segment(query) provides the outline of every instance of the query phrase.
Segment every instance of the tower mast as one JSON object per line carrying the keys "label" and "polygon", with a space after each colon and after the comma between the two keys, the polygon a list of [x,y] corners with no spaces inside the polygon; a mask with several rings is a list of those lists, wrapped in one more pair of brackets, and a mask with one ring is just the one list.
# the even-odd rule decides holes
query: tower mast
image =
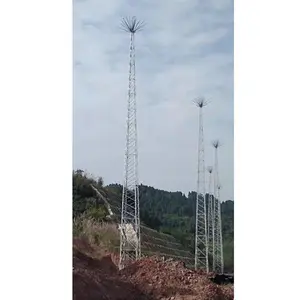
{"label": "tower mast", "polygon": [[213,271],[219,273],[223,273],[223,251],[222,232],[221,211],[220,192],[220,188],[221,188],[219,180],[218,157],[218,150],[220,146],[220,142],[217,140],[212,143],[212,144],[215,149],[214,168],[214,224],[214,240],[215,238],[214,244],[213,267]]}
{"label": "tower mast", "polygon": [[219,271],[222,275],[224,272],[224,267],[223,248],[223,244],[222,227],[221,208],[221,201],[220,194],[221,186],[220,183],[217,187],[217,191],[218,211],[218,226],[217,231],[218,229],[217,240],[218,244],[217,253],[217,257],[216,255],[217,261],[217,271]]}
{"label": "tower mast", "polygon": [[208,197],[208,206],[207,204],[208,210],[208,246],[209,266],[210,271],[212,266],[212,262],[214,259],[214,248],[215,248],[214,244],[215,240],[214,233],[215,232],[214,225],[214,219],[215,221],[214,212],[214,208],[213,187],[213,167],[209,166],[207,170],[209,174]]}
{"label": "tower mast", "polygon": [[203,98],[199,98],[194,101],[199,109],[199,125],[198,148],[198,158],[197,187],[196,206],[195,247],[195,270],[200,268],[208,272],[208,255],[207,232],[207,223],[206,208],[205,185],[205,166],[204,143],[203,120],[203,108],[207,103]]}
{"label": "tower mast", "polygon": [[136,32],[142,29],[143,25],[143,22],[137,20],[135,16],[131,18],[123,18],[121,22],[121,28],[130,34],[129,82],[128,89],[127,116],[126,146],[125,153],[125,161],[124,180],[122,196],[122,206],[120,230],[120,248],[119,269],[121,269],[132,262],[140,258],[141,254],[140,225],[139,200],[139,192],[138,187],[139,183],[138,176],[138,157],[137,134],[136,84],[135,63],[135,44],[134,40]]}

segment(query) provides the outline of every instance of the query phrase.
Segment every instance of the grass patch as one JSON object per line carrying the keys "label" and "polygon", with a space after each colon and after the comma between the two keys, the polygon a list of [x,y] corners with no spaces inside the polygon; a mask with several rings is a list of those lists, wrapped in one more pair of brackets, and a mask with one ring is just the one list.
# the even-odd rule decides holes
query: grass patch
{"label": "grass patch", "polygon": [[100,222],[90,216],[83,215],[80,216],[73,219],[73,237],[81,239],[86,241],[89,245],[95,249],[100,248],[107,250],[111,252],[117,252],[119,244],[119,232],[116,224],[105,222]]}

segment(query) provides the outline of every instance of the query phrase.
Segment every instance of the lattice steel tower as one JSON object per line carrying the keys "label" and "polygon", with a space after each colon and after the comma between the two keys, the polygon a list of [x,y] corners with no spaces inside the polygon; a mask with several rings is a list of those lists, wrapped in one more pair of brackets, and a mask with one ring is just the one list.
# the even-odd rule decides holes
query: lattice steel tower
{"label": "lattice steel tower", "polygon": [[213,167],[209,166],[207,170],[209,174],[208,195],[208,201],[207,205],[208,209],[208,248],[209,266],[209,270],[212,270],[212,264],[214,257],[214,248],[215,250],[214,244],[215,240],[214,233],[215,232],[214,225],[214,219],[215,221],[214,212],[214,207],[213,186]]}
{"label": "lattice steel tower", "polygon": [[139,205],[139,192],[138,187],[139,183],[138,176],[138,151],[137,142],[136,93],[135,55],[135,45],[134,40],[136,32],[142,29],[143,25],[143,22],[137,20],[135,16],[131,18],[123,18],[121,22],[121,28],[130,34],[130,48],[129,71],[128,101],[127,106],[127,126],[126,139],[125,162],[124,180],[122,198],[122,208],[120,230],[120,250],[119,269],[121,269],[132,262],[140,258],[141,252]]}
{"label": "lattice steel tower", "polygon": [[214,225],[214,236],[215,240],[214,244],[213,267],[213,271],[219,273],[223,273],[224,264],[223,261],[223,249],[222,230],[221,211],[220,190],[221,188],[219,180],[218,159],[218,149],[220,146],[220,142],[217,140],[212,143],[215,149],[214,170],[214,218],[215,222]]}
{"label": "lattice steel tower", "polygon": [[203,108],[207,103],[203,98],[199,98],[194,101],[199,109],[199,125],[198,148],[198,166],[196,206],[196,211],[195,244],[195,269],[200,268],[208,272],[208,255],[207,232],[207,223],[206,208],[205,185],[205,163],[203,121]]}
{"label": "lattice steel tower", "polygon": [[217,194],[218,212],[219,213],[218,218],[219,222],[218,223],[218,228],[217,240],[219,247],[217,250],[216,256],[217,266],[217,271],[218,271],[223,274],[224,272],[224,267],[223,248],[223,244],[222,227],[221,208],[221,198],[220,193],[221,187],[220,183],[217,187]]}

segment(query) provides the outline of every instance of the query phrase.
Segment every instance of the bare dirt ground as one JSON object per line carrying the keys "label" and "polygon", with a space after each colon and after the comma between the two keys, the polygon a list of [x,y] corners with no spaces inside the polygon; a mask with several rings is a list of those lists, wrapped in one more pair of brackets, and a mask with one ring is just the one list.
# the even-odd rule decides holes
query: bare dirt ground
{"label": "bare dirt ground", "polygon": [[[115,263],[117,259],[115,256],[105,252],[101,253],[101,257],[95,258],[95,250],[81,240],[74,241],[73,254],[73,300],[158,300],[233,300],[233,286],[220,286],[211,282],[207,275],[200,272],[196,272],[185,268],[183,263],[171,260],[163,261],[161,259],[154,257],[142,259],[119,272]],[[99,251],[96,256],[100,256]]]}

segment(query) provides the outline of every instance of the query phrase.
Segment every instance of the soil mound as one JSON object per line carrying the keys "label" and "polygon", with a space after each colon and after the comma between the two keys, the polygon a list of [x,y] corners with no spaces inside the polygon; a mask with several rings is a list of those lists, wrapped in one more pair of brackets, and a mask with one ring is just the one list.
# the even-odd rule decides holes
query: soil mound
{"label": "soil mound", "polygon": [[73,300],[125,300],[152,299],[145,296],[136,286],[129,282],[119,277],[116,265],[114,264],[110,255],[106,256],[99,260],[90,257],[75,249],[73,251]]}
{"label": "soil mound", "polygon": [[210,280],[208,275],[200,271],[195,271],[185,268],[184,263],[178,261],[170,260],[164,261],[159,258],[152,257],[143,259],[122,270],[119,274],[124,278],[133,282],[146,293],[154,297],[154,299],[162,299],[211,300],[233,300],[233,287],[228,287],[218,286]]}
{"label": "soil mound", "polygon": [[165,300],[233,300],[233,288],[230,286],[220,286],[212,282],[207,275],[202,272],[198,272],[185,268],[184,263],[172,260],[164,260],[154,257],[142,259],[120,271],[119,272],[114,262],[114,257],[110,255],[106,255],[99,259],[92,258],[78,250],[74,248],[73,253],[73,300],[80,300]]}

